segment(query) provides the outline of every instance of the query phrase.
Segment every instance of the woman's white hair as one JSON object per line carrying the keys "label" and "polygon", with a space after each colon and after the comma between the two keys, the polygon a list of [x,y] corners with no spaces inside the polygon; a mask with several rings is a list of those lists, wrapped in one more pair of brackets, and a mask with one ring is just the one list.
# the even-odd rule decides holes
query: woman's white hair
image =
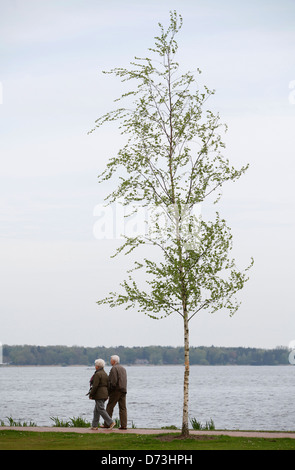
{"label": "woman's white hair", "polygon": [[104,368],[105,366],[105,361],[102,359],[96,359],[95,362],[95,366]]}
{"label": "woman's white hair", "polygon": [[112,357],[111,355],[111,360],[116,361],[114,362],[119,364],[120,362],[120,357],[117,355],[113,355]]}

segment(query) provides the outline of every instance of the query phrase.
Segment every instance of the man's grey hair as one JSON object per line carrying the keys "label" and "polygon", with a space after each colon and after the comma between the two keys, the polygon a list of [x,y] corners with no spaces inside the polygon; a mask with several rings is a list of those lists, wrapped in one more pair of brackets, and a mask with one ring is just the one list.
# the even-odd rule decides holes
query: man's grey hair
{"label": "man's grey hair", "polygon": [[105,361],[102,359],[96,359],[95,362],[95,366],[104,368],[105,366]]}
{"label": "man's grey hair", "polygon": [[112,357],[111,355],[111,360],[112,360],[119,364],[120,362],[120,357],[117,355],[113,355]]}

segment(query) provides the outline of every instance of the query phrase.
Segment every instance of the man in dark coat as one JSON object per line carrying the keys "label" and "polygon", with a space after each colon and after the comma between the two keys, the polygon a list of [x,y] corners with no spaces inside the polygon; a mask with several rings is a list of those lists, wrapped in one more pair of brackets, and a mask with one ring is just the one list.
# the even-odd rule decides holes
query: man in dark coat
{"label": "man in dark coat", "polygon": [[105,426],[111,429],[115,426],[115,422],[111,418],[107,412],[104,407],[106,401],[108,397],[108,376],[104,370],[105,361],[101,359],[97,359],[95,362],[95,367],[96,371],[91,379],[91,388],[89,394],[89,398],[95,400],[95,405],[93,415],[92,426],[91,430],[97,430],[99,422],[100,416],[104,419]]}
{"label": "man in dark coat", "polygon": [[110,417],[112,418],[113,410],[117,403],[119,407],[120,427],[121,430],[127,430],[127,409],[126,405],[127,383],[127,373],[125,368],[120,365],[120,360],[119,356],[115,355],[111,357],[110,363],[111,361],[112,368],[109,374],[108,383],[109,395],[109,399],[106,410]]}

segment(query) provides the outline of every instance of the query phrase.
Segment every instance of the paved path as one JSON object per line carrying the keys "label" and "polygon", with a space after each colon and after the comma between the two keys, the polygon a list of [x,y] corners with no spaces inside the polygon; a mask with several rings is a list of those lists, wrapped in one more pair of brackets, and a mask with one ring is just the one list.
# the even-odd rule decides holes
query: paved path
{"label": "paved path", "polygon": [[[0,425],[0,430],[15,430],[22,431],[45,432],[55,432],[94,433],[109,433],[111,432],[129,434],[153,434],[176,433],[180,433],[180,430],[154,429],[139,429],[135,428],[133,429],[121,430],[114,428],[112,430],[104,429],[92,430],[89,428],[56,427],[29,427],[7,426],[1,427]],[[295,432],[289,432],[245,431],[228,431],[224,430],[204,431],[198,431],[190,430],[190,435],[209,435],[214,436],[219,435],[223,435],[241,437],[251,437],[270,438],[274,439],[281,438],[286,438],[295,439]]]}

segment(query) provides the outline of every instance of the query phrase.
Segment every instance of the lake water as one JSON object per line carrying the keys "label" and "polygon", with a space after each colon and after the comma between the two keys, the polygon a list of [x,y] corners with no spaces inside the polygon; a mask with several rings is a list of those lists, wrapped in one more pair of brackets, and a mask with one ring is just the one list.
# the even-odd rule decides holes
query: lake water
{"label": "lake water", "polygon": [[[295,366],[190,366],[190,397],[189,416],[203,423],[212,418],[217,429],[266,430],[295,430],[295,407],[293,397],[295,386]],[[41,426],[53,425],[52,417],[66,420],[80,416],[91,422],[94,403],[85,396],[88,391],[89,380],[95,369],[85,367],[0,367],[0,419],[8,423],[6,417],[28,422],[32,421]],[[128,377],[128,392],[127,396],[128,418],[128,427],[133,423],[138,428],[145,427],[150,428],[174,425],[180,428],[182,420],[183,376],[183,366],[126,366]],[[118,407],[114,411],[114,417],[118,417]],[[106,366],[106,373],[111,370]]]}

